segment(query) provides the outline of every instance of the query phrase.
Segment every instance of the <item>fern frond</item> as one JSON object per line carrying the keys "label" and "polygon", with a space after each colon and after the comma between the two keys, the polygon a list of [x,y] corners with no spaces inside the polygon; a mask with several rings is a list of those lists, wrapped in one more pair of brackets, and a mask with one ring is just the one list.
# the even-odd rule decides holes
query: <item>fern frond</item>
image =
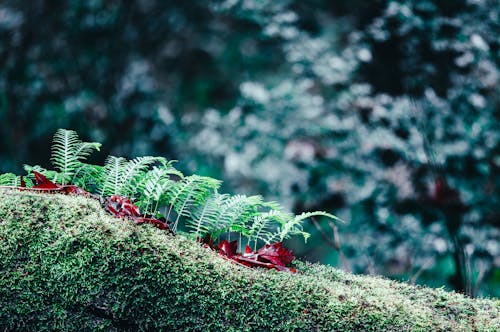
{"label": "fern frond", "polygon": [[75,173],[73,177],[72,184],[80,187],[90,192],[96,192],[97,188],[99,188],[101,184],[103,171],[103,167],[101,166],[82,163]]}
{"label": "fern frond", "polygon": [[256,196],[234,195],[236,196],[229,197],[220,208],[221,211],[218,223],[219,227],[215,231],[219,233],[228,231],[228,233],[232,231],[242,233],[246,232],[246,224],[258,214],[258,210],[263,205],[263,201],[261,196]]}
{"label": "fern frond", "polygon": [[258,241],[260,240],[267,244],[277,240],[278,233],[276,232],[276,228],[280,225],[284,225],[289,220],[294,217],[290,214],[282,211],[278,209],[273,209],[266,212],[260,213],[255,216],[250,227],[245,235],[248,239],[249,242],[254,242],[254,250],[256,246]]}
{"label": "fern frond", "polygon": [[322,211],[316,211],[312,212],[305,212],[290,219],[281,225],[279,229],[279,240],[282,241],[287,238],[293,235],[302,235],[306,242],[310,235],[309,233],[303,231],[303,227],[302,222],[307,219],[316,216],[322,216],[330,218],[339,221],[343,222],[341,219],[329,213]]}
{"label": "fern frond", "polygon": [[20,177],[12,173],[6,173],[0,175],[0,185],[3,186],[20,186],[21,182]]}
{"label": "fern frond", "polygon": [[194,231],[194,237],[196,238],[204,236],[206,234],[213,234],[215,230],[219,228],[218,225],[219,217],[221,213],[220,208],[222,206],[229,196],[230,195],[224,194],[220,194],[216,193],[207,199],[204,204],[195,209],[186,223],[187,228]]}
{"label": "fern frond", "polygon": [[180,171],[176,169],[173,165],[173,163],[177,162],[176,160],[172,160],[168,161],[167,160],[163,158],[164,159],[160,160],[161,166],[158,167],[166,171],[170,178],[171,177],[177,177],[178,179],[182,179],[184,178],[184,174]]}
{"label": "fern frond", "polygon": [[192,176],[185,177],[180,181],[176,182],[174,186],[168,191],[167,198],[170,204],[169,210],[167,216],[168,220],[173,209],[178,214],[173,226],[175,232],[181,216],[189,216],[190,212],[194,207],[202,205],[210,195],[216,192],[220,186],[221,182],[218,180],[212,178],[195,175],[190,175]]}
{"label": "fern frond", "polygon": [[125,158],[112,156],[108,156],[105,162],[102,179],[99,186],[100,195],[104,197],[118,194],[118,191],[121,185],[121,177],[124,166],[127,162]]}
{"label": "fern frond", "polygon": [[251,196],[239,195],[231,196],[224,194],[216,194],[209,198],[202,206],[195,210],[189,217],[186,222],[187,227],[195,231],[195,237],[201,236],[208,233],[214,238],[225,232],[235,232],[244,233],[246,230],[246,225],[258,212],[259,207],[263,204],[261,196]]}
{"label": "fern frond", "polygon": [[162,202],[162,198],[165,194],[175,183],[170,179],[170,175],[174,174],[177,175],[182,173],[164,164],[159,167],[155,166],[145,174],[137,185],[138,197],[138,206],[146,213],[155,214],[155,213]]}
{"label": "fern frond", "polygon": [[63,185],[69,183],[76,171],[81,165],[81,161],[87,158],[93,150],[99,150],[101,145],[100,143],[82,142],[75,131],[63,129],[58,129],[53,138],[51,162],[54,166],[61,174],[61,182]]}
{"label": "fern frond", "polygon": [[80,160],[84,160],[95,150],[100,151],[101,143],[93,142],[82,142],[80,141],[75,152],[75,155],[79,157],[77,158]]}
{"label": "fern frond", "polygon": [[159,161],[164,161],[164,158],[158,157],[144,156],[146,157],[138,157],[128,161],[122,165],[124,166],[120,171],[120,176],[119,181],[116,188],[116,194],[132,197],[136,192],[137,186],[140,181],[141,176],[145,176],[144,175],[151,165]]}

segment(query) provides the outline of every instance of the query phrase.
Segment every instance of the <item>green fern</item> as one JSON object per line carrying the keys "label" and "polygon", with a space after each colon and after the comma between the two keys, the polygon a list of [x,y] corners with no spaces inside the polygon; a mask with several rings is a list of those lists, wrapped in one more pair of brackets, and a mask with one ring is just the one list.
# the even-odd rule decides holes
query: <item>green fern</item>
{"label": "green fern", "polygon": [[117,193],[121,195],[133,197],[136,192],[137,186],[151,165],[157,162],[165,162],[165,159],[161,157],[156,157],[147,156],[143,157],[138,157],[126,162],[122,171],[119,186],[117,189]]}
{"label": "green fern", "polygon": [[59,129],[55,134],[53,138],[52,153],[51,160],[54,166],[61,174],[60,182],[64,185],[72,181],[73,176],[78,169],[82,164],[81,160],[85,160],[95,149],[99,151],[101,144],[99,143],[82,142],[75,131],[63,129]]}
{"label": "green fern", "polygon": [[21,181],[20,177],[12,173],[6,173],[0,175],[0,185],[3,186],[19,186],[21,185]]}
{"label": "green fern", "polygon": [[299,215],[295,216],[284,222],[280,226],[278,230],[277,236],[279,241],[282,241],[287,238],[294,235],[299,235],[303,236],[305,242],[310,237],[309,233],[303,231],[303,221],[312,217],[319,216],[326,217],[334,220],[341,221],[341,219],[329,213],[322,211],[316,211],[314,212],[305,212]]}
{"label": "green fern", "polygon": [[246,232],[246,224],[259,213],[259,210],[263,203],[262,196],[254,196],[236,195],[228,197],[224,203],[219,207],[221,211],[219,223],[222,227],[217,230],[217,233],[228,232],[232,231],[242,233]]}
{"label": "green fern", "polygon": [[103,172],[103,167],[97,165],[85,164],[83,163],[80,168],[76,171],[73,177],[73,184],[82,188],[90,192],[95,192],[98,187],[99,187]]}
{"label": "green fern", "polygon": [[168,221],[173,211],[177,213],[176,219],[173,225],[173,230],[176,232],[179,221],[182,216],[189,217],[191,213],[192,209],[205,203],[208,197],[217,192],[218,188],[220,187],[221,181],[212,178],[195,175],[190,175],[192,176],[185,177],[174,185],[168,192],[168,200],[170,204],[167,216]]}
{"label": "green fern", "polygon": [[252,196],[238,195],[232,196],[225,194],[218,194],[216,193],[190,215],[186,222],[188,228],[194,231],[194,236],[198,237],[208,233],[214,238],[225,232],[237,232],[243,234],[246,230],[246,224],[258,214],[258,210],[263,204],[262,197],[258,196]]}
{"label": "green fern", "polygon": [[103,169],[102,175],[102,179],[99,184],[99,194],[104,197],[118,194],[118,191],[121,186],[121,176],[123,168],[126,163],[126,159],[122,157],[108,156],[105,162]]}
{"label": "green fern", "polygon": [[171,178],[175,176],[181,179],[184,177],[183,174],[172,166],[172,161],[168,162],[164,162],[161,166],[155,166],[147,172],[144,175],[140,180],[137,186],[138,196],[138,205],[145,213],[154,214],[159,210],[159,208],[168,205],[166,198],[168,191],[176,184]]}
{"label": "green fern", "polygon": [[272,242],[278,238],[279,234],[277,231],[277,225],[282,225],[292,218],[293,216],[278,209],[272,209],[272,210],[265,212],[256,215],[252,221],[251,226],[249,226],[248,231],[244,235],[247,237],[249,245],[253,241],[254,250],[257,246],[258,241],[263,241],[266,245]]}
{"label": "green fern", "polygon": [[121,157],[109,156],[106,160],[103,171],[102,182],[100,185],[100,191],[102,196],[119,195],[128,196],[132,197],[136,195],[138,186],[139,185],[152,164],[159,162],[166,163],[165,159],[161,157],[154,157],[148,156],[135,158],[131,160],[127,160]]}
{"label": "green fern", "polygon": [[[259,241],[266,243],[281,241],[293,235],[301,235],[306,241],[309,235],[303,228],[304,220],[316,216],[326,217],[336,220],[341,220],[331,214],[320,211],[303,213],[297,216],[282,211],[280,205],[274,202],[264,202],[261,196],[230,195],[217,193],[222,182],[212,178],[195,175],[185,176],[172,166],[173,162],[161,157],[140,157],[130,160],[120,157],[108,156],[103,167],[82,162],[91,152],[100,148],[100,143],[82,142],[74,131],[61,129],[55,133],[51,159],[56,171],[47,170],[39,166],[23,166],[28,174],[25,178],[28,187],[34,183],[33,171],[38,171],[54,182],[65,184],[72,182],[88,191],[102,196],[119,195],[126,196],[134,200],[135,204],[146,214],[159,215],[159,210],[164,209],[167,220],[174,220],[172,230],[176,231],[181,220],[194,237],[202,237],[207,234],[215,238],[224,234],[238,233],[240,237],[245,237],[255,248]],[[0,175],[0,185],[20,186],[20,176],[8,173]]]}
{"label": "green fern", "polygon": [[196,208],[187,220],[186,223],[187,228],[193,231],[194,238],[200,238],[207,234],[209,234],[214,237],[215,230],[223,228],[219,223],[221,212],[220,208],[230,195],[216,193],[207,199],[204,203]]}

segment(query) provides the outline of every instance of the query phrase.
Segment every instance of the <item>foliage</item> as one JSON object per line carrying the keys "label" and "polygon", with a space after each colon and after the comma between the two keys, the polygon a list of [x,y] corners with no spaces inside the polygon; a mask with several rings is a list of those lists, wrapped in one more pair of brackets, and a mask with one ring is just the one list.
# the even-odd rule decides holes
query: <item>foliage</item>
{"label": "foliage", "polygon": [[149,168],[149,166],[157,162],[161,162],[166,165],[164,158],[154,157],[149,156],[143,157],[138,157],[131,160],[127,160],[121,157],[109,156],[106,161],[101,173],[102,181],[97,186],[101,196],[119,195],[128,196],[135,196],[138,184],[144,181],[144,177]]}
{"label": "foliage", "polygon": [[4,174],[0,174],[0,185],[5,186],[20,186],[21,184],[21,182],[20,177],[12,173],[6,173]]}
{"label": "foliage", "polygon": [[[33,189],[64,193],[81,194],[93,197],[92,192],[99,194],[99,199],[104,201],[104,208],[117,217],[130,217],[138,224],[149,223],[163,229],[168,229],[167,224],[155,217],[164,218],[167,222],[172,221],[171,230],[176,233],[181,219],[186,223],[189,229],[194,230],[193,237],[198,240],[206,236],[210,239],[218,238],[223,234],[230,236],[231,232],[236,232],[257,244],[258,239],[269,245],[274,238],[279,239],[280,243],[272,245],[277,253],[290,256],[286,250],[281,248],[281,242],[290,236],[300,234],[306,239],[309,234],[303,231],[302,223],[305,219],[316,216],[322,216],[334,219],[339,219],[328,213],[319,211],[304,213],[298,216],[283,213],[277,204],[263,202],[261,196],[252,196],[219,194],[220,181],[212,178],[195,175],[185,176],[162,157],[138,157],[130,161],[121,157],[109,156],[104,166],[99,168],[95,165],[85,164],[78,160],[89,154],[94,148],[99,147],[98,143],[81,142],[74,131],[59,129],[54,136],[53,155],[53,163],[61,172],[47,172],[40,167],[29,168],[35,177]],[[78,187],[67,183],[68,179],[85,185],[86,181],[80,181],[79,175],[86,177],[87,173],[78,171],[81,167],[99,171],[91,186]],[[275,234],[268,232],[267,238],[262,235],[262,220],[279,212],[281,217],[269,220],[279,222],[271,226]],[[1,175],[0,180],[8,184],[16,183],[17,179],[15,175],[9,173]],[[248,266],[251,260],[258,261],[258,257],[270,256],[259,251],[255,254],[257,258],[245,257]],[[141,214],[139,209],[131,199],[141,206],[145,206],[145,214]],[[162,177],[175,175],[180,178],[176,181]],[[43,173],[62,184],[53,183]],[[24,184],[19,186],[19,191],[28,189]],[[279,268],[285,268],[281,261],[276,264]],[[159,212],[162,207],[166,212],[164,216]],[[267,259],[271,264],[275,264],[274,259]],[[147,217],[148,212],[154,217]],[[253,253],[248,249],[247,254]]]}
{"label": "foliage", "polygon": [[82,165],[81,161],[85,159],[95,150],[99,151],[101,144],[97,143],[82,142],[78,137],[78,135],[75,131],[60,129],[54,135],[52,147],[52,156],[51,160],[56,170],[60,172],[62,185],[72,182],[74,176]]}

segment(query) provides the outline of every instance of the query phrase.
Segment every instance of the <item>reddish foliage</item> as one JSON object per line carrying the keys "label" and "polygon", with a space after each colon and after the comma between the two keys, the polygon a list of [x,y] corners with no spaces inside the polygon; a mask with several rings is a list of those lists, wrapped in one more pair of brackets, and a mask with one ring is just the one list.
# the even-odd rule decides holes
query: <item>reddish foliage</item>
{"label": "reddish foliage", "polygon": [[113,195],[113,196],[106,198],[103,205],[105,209],[116,217],[122,218],[127,217],[133,220],[137,224],[141,224],[146,223],[151,224],[163,230],[170,230],[167,224],[159,219],[152,217],[148,217],[141,215],[139,208],[134,204],[132,202],[129,198],[117,195]]}
{"label": "reddish foliage", "polygon": [[[60,192],[66,194],[85,195],[90,196],[94,196],[88,192],[81,188],[74,185],[61,185],[54,183],[46,178],[43,174],[35,171],[32,171],[35,176],[35,186],[28,189],[36,189],[40,191]],[[25,188],[25,183],[23,177],[21,184],[21,188]]]}
{"label": "reddish foliage", "polygon": [[258,250],[256,254],[259,255],[259,258],[266,260],[276,265],[281,266],[285,266],[293,261],[295,258],[291,251],[283,247],[281,242],[277,242],[279,243],[267,244]]}
{"label": "reddish foliage", "polygon": [[32,187],[35,189],[42,189],[49,190],[58,189],[62,186],[56,184],[49,180],[42,174],[36,171],[32,171],[35,176],[35,186]]}
{"label": "reddish foliage", "polygon": [[225,256],[229,258],[232,258],[237,255],[237,241],[233,241],[229,242],[226,240],[221,241],[216,247],[221,255]]}
{"label": "reddish foliage", "polygon": [[220,254],[241,264],[250,267],[261,267],[271,269],[276,269],[282,271],[296,272],[295,269],[286,267],[286,265],[290,264],[295,258],[291,251],[283,247],[281,242],[266,245],[255,252],[247,245],[244,253],[240,254],[237,253],[237,241],[228,242],[227,240],[222,240],[216,247]]}
{"label": "reddish foliage", "polygon": [[[123,218],[127,217],[133,220],[137,224],[142,224],[146,223],[151,224],[163,230],[171,230],[166,223],[156,218],[141,215],[139,208],[128,198],[117,195],[114,195],[103,200],[103,206],[107,211],[116,217]],[[83,195],[92,197],[100,200],[98,196],[94,195],[75,185],[59,185],[49,180],[41,173],[34,171],[36,185],[28,189],[33,189],[41,191],[56,192],[67,194]]]}
{"label": "reddish foliage", "polygon": [[132,218],[141,216],[140,212],[137,206],[134,205],[129,198],[117,195],[113,195],[105,199],[104,204],[105,209],[112,214],[117,217],[130,217]]}

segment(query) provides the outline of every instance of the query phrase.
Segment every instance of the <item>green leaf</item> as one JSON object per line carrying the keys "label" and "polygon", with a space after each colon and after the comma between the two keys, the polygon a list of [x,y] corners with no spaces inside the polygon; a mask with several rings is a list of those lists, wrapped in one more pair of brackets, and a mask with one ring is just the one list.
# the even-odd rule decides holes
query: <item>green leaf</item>
{"label": "green leaf", "polygon": [[78,135],[75,131],[63,129],[58,129],[53,138],[51,162],[54,166],[61,174],[60,182],[64,185],[72,181],[73,176],[78,168],[82,166],[81,161],[86,159],[94,150],[99,150],[101,145],[100,143],[96,143],[82,142],[78,137]]}

